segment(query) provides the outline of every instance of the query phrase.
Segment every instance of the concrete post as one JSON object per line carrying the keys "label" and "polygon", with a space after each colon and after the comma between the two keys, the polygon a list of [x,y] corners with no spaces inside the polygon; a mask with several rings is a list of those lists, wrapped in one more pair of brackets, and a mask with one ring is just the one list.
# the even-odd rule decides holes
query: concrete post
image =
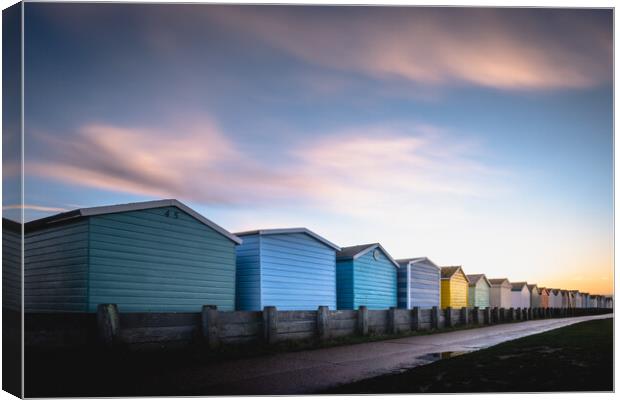
{"label": "concrete post", "polygon": [[277,315],[277,310],[275,306],[265,306],[263,312],[264,337],[265,343],[272,344],[277,342],[278,330],[277,324],[278,320]]}
{"label": "concrete post", "polygon": [[466,307],[462,307],[461,310],[461,323],[466,326],[469,325],[469,321],[468,308]]}
{"label": "concrete post", "polygon": [[329,310],[328,306],[319,306],[317,313],[317,335],[320,341],[324,341],[330,337],[329,316]]}
{"label": "concrete post", "polygon": [[414,331],[418,331],[421,330],[421,315],[420,308],[418,307],[413,307],[412,312],[411,318],[412,324],[412,328],[410,328]]}
{"label": "concrete post", "polygon": [[512,307],[508,309],[508,320],[511,321],[515,321],[515,311],[513,307]]}
{"label": "concrete post", "polygon": [[474,307],[473,310],[473,322],[474,324],[478,324],[480,323],[479,312],[479,307]]}
{"label": "concrete post", "polygon": [[116,304],[99,304],[97,307],[97,313],[96,320],[97,318],[98,335],[100,340],[106,347],[111,348],[115,346],[118,342],[120,331],[120,318]]}
{"label": "concrete post", "polygon": [[363,336],[369,335],[368,334],[368,310],[366,306],[359,306],[358,311],[358,333]]}
{"label": "concrete post", "polygon": [[447,307],[445,310],[445,327],[448,328],[453,326],[452,321],[452,317],[453,311],[452,307]]}
{"label": "concrete post", "polygon": [[533,318],[533,311],[531,307],[529,309],[528,307],[528,312],[527,314],[528,320],[532,320]]}
{"label": "concrete post", "polygon": [[214,349],[218,348],[220,343],[219,338],[219,315],[217,310],[217,306],[213,305],[203,305],[201,312],[201,322],[203,339],[207,345],[210,349]]}
{"label": "concrete post", "polygon": [[438,329],[439,327],[439,309],[437,306],[433,306],[432,308],[431,315],[431,328],[434,329]]}
{"label": "concrete post", "polygon": [[492,324],[491,311],[491,307],[486,307],[484,310],[484,318],[483,316],[484,322],[485,324],[490,325]]}
{"label": "concrete post", "polygon": [[388,325],[387,329],[390,334],[396,334],[398,333],[396,323],[396,308],[391,306],[388,310]]}
{"label": "concrete post", "polygon": [[493,309],[493,313],[492,317],[493,323],[498,323],[500,322],[499,317],[499,309],[498,307],[494,307]]}
{"label": "concrete post", "polygon": [[506,309],[502,307],[502,308],[499,309],[499,321],[502,322],[506,322]]}

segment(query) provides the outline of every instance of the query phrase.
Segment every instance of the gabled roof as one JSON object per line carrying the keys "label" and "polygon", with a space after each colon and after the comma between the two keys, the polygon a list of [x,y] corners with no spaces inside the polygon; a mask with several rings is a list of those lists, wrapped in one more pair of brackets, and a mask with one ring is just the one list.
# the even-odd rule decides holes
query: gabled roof
{"label": "gabled roof", "polygon": [[310,236],[337,251],[339,251],[340,247],[331,242],[319,235],[306,228],[300,227],[295,228],[268,229],[253,230],[234,233],[238,236],[259,235],[268,235],[289,234],[302,233]]}
{"label": "gabled roof", "polygon": [[421,262],[425,262],[436,268],[439,270],[442,269],[427,257],[413,257],[415,258],[397,259],[396,262],[401,266],[403,266],[415,264]]}
{"label": "gabled roof", "polygon": [[399,268],[400,266],[390,255],[379,243],[373,243],[371,244],[367,244],[344,247],[336,253],[336,260],[339,261],[354,260],[376,249],[380,249],[383,253],[393,265]]}
{"label": "gabled roof", "polygon": [[539,287],[538,290],[539,294],[543,293],[541,292],[546,292],[548,294],[550,291],[550,289],[548,289],[545,287]]}
{"label": "gabled roof", "polygon": [[[513,282],[512,284],[511,282],[512,290],[513,291],[520,291],[524,288],[522,287],[528,287],[527,282]],[[529,288],[528,289],[529,291]]]}
{"label": "gabled roof", "polygon": [[108,214],[150,209],[173,206],[183,211],[205,225],[226,237],[237,244],[242,244],[241,239],[226,230],[179,201],[175,199],[163,199],[165,200],[148,201],[96,207],[82,208],[54,215],[29,222],[25,224],[26,231],[32,231],[45,228],[54,224],[85,217]]}
{"label": "gabled roof", "polygon": [[490,288],[491,284],[484,274],[472,274],[470,275],[466,275],[470,283],[470,286],[475,286],[482,279],[487,282],[486,283]]}
{"label": "gabled roof", "polygon": [[459,271],[463,274],[467,282],[469,283],[469,279],[467,277],[464,273],[461,266],[444,266],[446,267],[441,267],[441,279],[450,279]]}
{"label": "gabled roof", "polygon": [[510,281],[506,278],[497,278],[493,279],[489,279],[489,283],[490,282],[492,286],[496,286],[501,285],[505,282],[507,282],[509,286],[510,285]]}
{"label": "gabled roof", "polygon": [[527,286],[530,291],[530,292],[534,290],[534,288],[538,289],[538,288],[537,284],[527,284]]}

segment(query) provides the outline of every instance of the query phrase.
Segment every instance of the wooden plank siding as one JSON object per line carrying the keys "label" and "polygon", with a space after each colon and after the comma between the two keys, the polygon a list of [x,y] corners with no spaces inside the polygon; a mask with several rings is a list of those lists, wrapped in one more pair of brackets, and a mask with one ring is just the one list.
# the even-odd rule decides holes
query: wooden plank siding
{"label": "wooden plank siding", "polygon": [[26,233],[24,240],[24,306],[25,312],[38,312],[63,311],[82,312],[87,311],[88,297],[88,220],[80,220],[79,221],[52,226],[48,228]]}
{"label": "wooden plank siding", "polygon": [[258,310],[262,309],[261,297],[260,250],[260,235],[245,236],[242,244],[236,247],[236,310]]}
{"label": "wooden plank siding", "polygon": [[235,310],[235,244],[229,239],[174,206],[93,216],[89,218],[89,311],[96,311],[97,304],[114,303],[124,312],[143,311],[155,312],[172,311],[199,311],[204,304],[216,305],[223,311]]}
{"label": "wooden plank siding", "polygon": [[479,307],[484,308],[490,306],[490,288],[485,279],[481,279],[474,285],[469,286],[468,291],[468,307]]}
{"label": "wooden plank siding", "polygon": [[337,262],[337,308],[340,310],[351,310],[355,309],[354,290],[354,267],[353,260],[343,261]]}
{"label": "wooden plank siding", "polygon": [[261,237],[260,248],[261,272],[261,286],[263,307],[272,304],[281,310],[313,310],[321,306],[327,306],[332,309],[336,309],[336,278],[335,251],[308,235],[300,233],[276,235],[265,235]]}
{"label": "wooden plank siding", "polygon": [[467,307],[468,287],[468,282],[463,272],[459,270],[449,279],[442,279],[441,284],[441,308],[445,308],[449,307],[456,308]]}
{"label": "wooden plank siding", "polygon": [[21,297],[22,279],[21,256],[22,250],[21,229],[21,225],[16,223],[6,222],[3,219],[2,242],[2,306],[8,309],[21,312]]}
{"label": "wooden plank siding", "polygon": [[440,307],[440,269],[428,260],[422,260],[414,262],[398,262],[401,266],[398,271],[398,308],[409,308],[418,307],[423,309],[430,308],[434,306]]}
{"label": "wooden plank siding", "polygon": [[382,252],[378,252],[378,260],[373,259],[373,252],[369,252],[354,261],[354,308],[364,305],[371,309],[386,309],[397,306],[397,268]]}
{"label": "wooden plank siding", "polygon": [[492,284],[490,291],[490,295],[489,299],[491,308],[492,307],[504,308],[519,307],[512,304],[511,284],[506,280],[499,284]]}
{"label": "wooden plank siding", "polygon": [[530,308],[531,306],[530,292],[527,286],[528,285],[524,285],[520,290],[511,290],[511,301],[512,307],[519,308]]}
{"label": "wooden plank siding", "polygon": [[254,233],[242,236],[244,243],[239,246],[237,251],[242,257],[238,259],[238,275],[241,279],[238,285],[238,305],[245,310],[261,310],[266,306],[274,306],[279,310],[314,310],[321,306],[327,306],[332,309],[336,309],[336,273],[335,250],[305,232],[265,234]]}

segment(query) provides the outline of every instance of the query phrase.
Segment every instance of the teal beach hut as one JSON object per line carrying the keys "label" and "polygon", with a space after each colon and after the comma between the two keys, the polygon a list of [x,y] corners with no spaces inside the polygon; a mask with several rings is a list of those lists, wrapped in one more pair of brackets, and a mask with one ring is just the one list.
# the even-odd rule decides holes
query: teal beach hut
{"label": "teal beach hut", "polygon": [[95,312],[99,303],[117,303],[120,312],[198,312],[203,305],[215,305],[222,310],[234,310],[235,288],[235,246],[241,243],[240,239],[177,200],[154,201],[78,209],[33,221],[25,224],[25,308],[27,312],[73,311]]}
{"label": "teal beach hut", "polygon": [[485,308],[490,306],[490,296],[491,284],[484,274],[472,274],[466,276],[469,280],[468,307],[474,307]]}
{"label": "teal beach hut", "polygon": [[336,309],[336,251],[341,250],[338,246],[306,228],[290,228],[286,229],[267,229],[241,232],[235,234],[243,239],[243,244],[237,247],[236,309],[241,310],[260,310],[267,306],[274,306],[280,310],[315,310],[320,306],[327,306],[332,309]]}
{"label": "teal beach hut", "polygon": [[360,306],[365,306],[371,309],[385,309],[397,306],[397,274],[399,265],[379,243],[345,247],[337,253],[337,277],[338,309],[356,309]]}

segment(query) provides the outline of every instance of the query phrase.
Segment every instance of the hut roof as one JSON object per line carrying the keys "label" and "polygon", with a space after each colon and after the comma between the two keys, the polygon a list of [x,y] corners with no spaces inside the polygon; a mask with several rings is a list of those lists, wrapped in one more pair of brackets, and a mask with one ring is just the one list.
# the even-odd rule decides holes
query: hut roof
{"label": "hut roof", "polygon": [[532,290],[533,292],[534,288],[538,289],[537,284],[527,284],[527,285],[531,292]]}
{"label": "hut roof", "polygon": [[25,224],[25,229],[30,232],[48,227],[55,224],[84,217],[150,209],[173,206],[185,212],[200,222],[226,237],[237,244],[241,244],[242,240],[237,236],[229,232],[179,201],[175,199],[160,200],[130,203],[77,209],[57,214],[29,222]]}
{"label": "hut roof", "polygon": [[295,228],[268,229],[253,230],[235,233],[237,236],[258,235],[265,235],[288,234],[301,233],[306,234],[310,236],[328,246],[338,251],[340,250],[340,247],[331,242],[319,235],[306,228],[300,227]]}
{"label": "hut roof", "polygon": [[376,249],[380,249],[383,253],[390,261],[393,265],[394,264],[398,269],[399,265],[382,246],[378,243],[368,244],[344,247],[339,250],[336,255],[336,259],[340,261],[349,260],[354,260],[362,256],[367,253]]}
{"label": "hut roof", "polygon": [[527,282],[513,282],[511,283],[512,289],[512,291],[521,291],[525,285],[526,288],[527,286]]}
{"label": "hut roof", "polygon": [[444,266],[446,267],[441,267],[441,279],[450,279],[460,270],[463,275],[464,275],[467,282],[469,283],[469,280],[462,270],[462,266]]}
{"label": "hut roof", "polygon": [[491,284],[484,274],[469,274],[471,275],[467,275],[467,277],[470,283],[470,286],[475,286],[480,280],[484,280],[490,288]]}
{"label": "hut roof", "polygon": [[426,262],[433,266],[439,270],[441,268],[432,261],[426,257],[413,257],[415,258],[397,259],[396,262],[401,266],[403,266],[413,264],[420,262]]}
{"label": "hut roof", "polygon": [[495,285],[501,285],[505,282],[509,284],[510,284],[509,280],[506,278],[496,278],[492,279],[489,279],[489,283],[490,282],[492,286]]}

